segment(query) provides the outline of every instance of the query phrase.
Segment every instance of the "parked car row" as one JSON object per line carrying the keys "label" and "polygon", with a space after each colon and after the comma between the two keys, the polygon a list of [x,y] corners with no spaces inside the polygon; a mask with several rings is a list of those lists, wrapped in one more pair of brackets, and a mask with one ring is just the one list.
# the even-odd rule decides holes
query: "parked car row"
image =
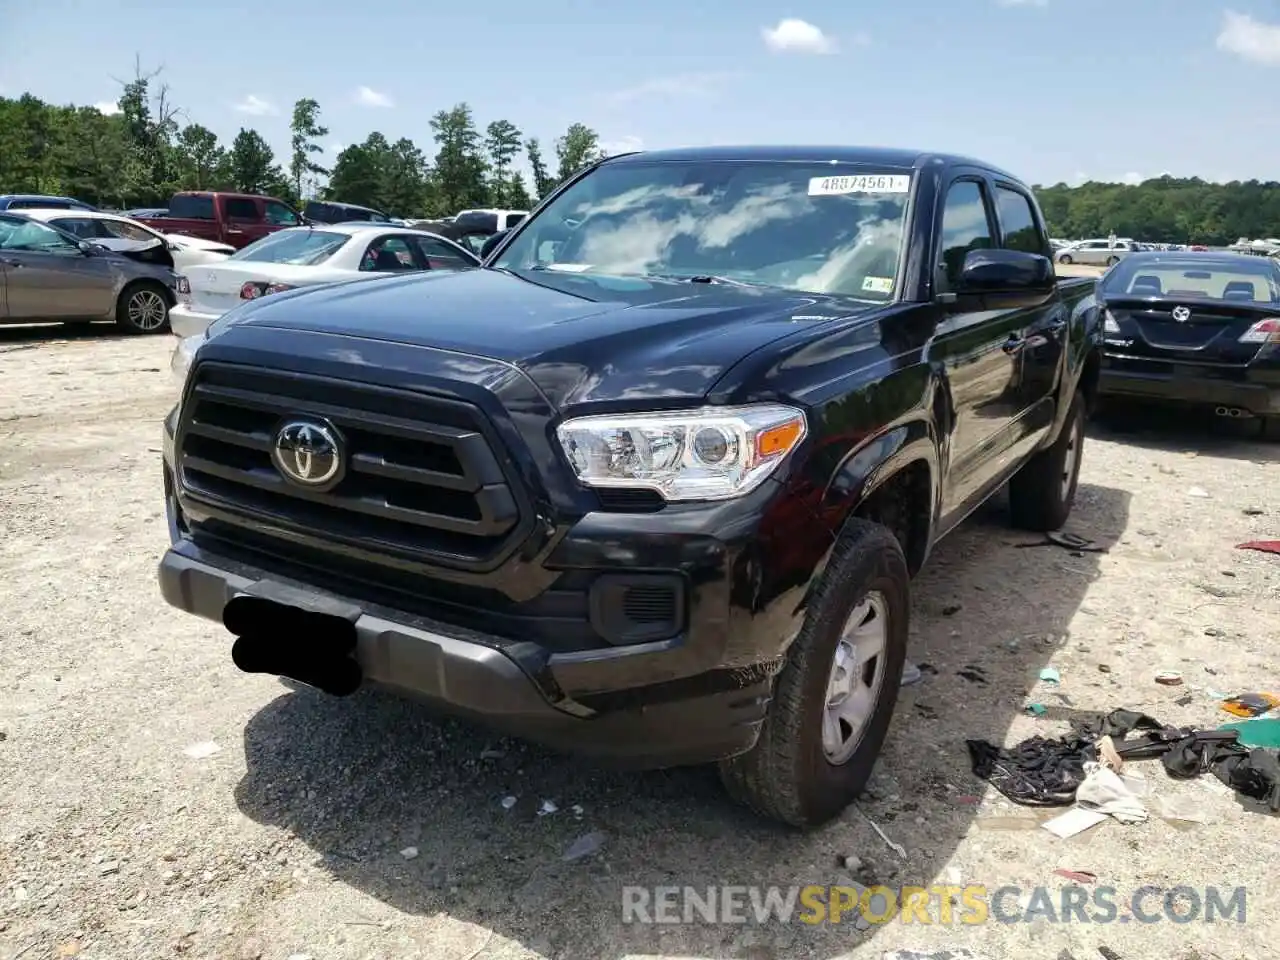
{"label": "parked car row", "polygon": [[[131,332],[158,332],[172,328],[183,335],[204,329],[214,318],[243,301],[296,287],[421,270],[456,270],[477,267],[484,242],[521,222],[527,211],[474,209],[437,221],[419,221],[412,227],[372,207],[333,201],[310,200],[302,214],[274,197],[222,192],[184,191],[174,195],[167,208],[144,208],[122,213],[100,211],[74,198],[30,195],[0,196],[0,210],[6,211],[7,258],[0,263],[0,322],[58,320],[70,322],[112,319]],[[127,285],[145,280],[158,286],[145,298]],[[144,299],[149,308],[140,314],[135,307]]]}
{"label": "parked car row", "polygon": [[479,266],[480,260],[473,252],[450,240],[428,232],[384,224],[337,224],[320,227],[310,226],[282,230],[239,251],[222,261],[190,268],[177,282],[178,305],[171,312],[172,331],[182,337],[202,333],[216,318],[244,302],[300,287],[423,271],[457,271]]}
{"label": "parked car row", "polygon": [[0,322],[26,322],[48,320],[71,322],[114,320],[120,328],[129,333],[157,333],[168,329],[168,314],[176,299],[176,276],[170,263],[159,263],[149,256],[156,244],[133,244],[131,249],[117,251],[35,218],[5,211],[0,213]]}

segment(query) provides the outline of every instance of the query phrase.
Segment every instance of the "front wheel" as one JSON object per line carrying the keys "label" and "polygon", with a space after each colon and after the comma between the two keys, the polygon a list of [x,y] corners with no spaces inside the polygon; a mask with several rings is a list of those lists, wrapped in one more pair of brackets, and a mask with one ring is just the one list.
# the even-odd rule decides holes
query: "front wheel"
{"label": "front wheel", "polygon": [[1086,405],[1083,393],[1076,391],[1065,421],[1057,438],[1051,446],[1034,455],[1009,481],[1009,496],[1013,524],[1020,528],[1040,532],[1048,532],[1060,529],[1069,517],[1076,493],[1082,459]]}
{"label": "front wheel", "polygon": [[117,325],[125,332],[133,334],[150,334],[169,330],[169,301],[162,287],[158,284],[143,282],[129,285],[122,293],[117,304],[116,317]]}
{"label": "front wheel", "polygon": [[1059,263],[1069,265],[1073,263],[1073,259],[1070,255],[1064,254],[1059,257],[1058,260]]}
{"label": "front wheel", "polygon": [[815,827],[839,815],[862,792],[884,741],[898,696],[907,645],[910,576],[901,546],[887,527],[853,518],[847,524],[820,585],[813,594],[803,628],[790,647],[787,662],[775,681],[772,700],[757,743],[748,753],[720,762],[720,775],[730,795],[761,815],[797,827]]}
{"label": "front wheel", "polygon": [[1113,266],[1119,263],[1119,258],[1115,256],[1110,256],[1106,262],[1108,266]]}

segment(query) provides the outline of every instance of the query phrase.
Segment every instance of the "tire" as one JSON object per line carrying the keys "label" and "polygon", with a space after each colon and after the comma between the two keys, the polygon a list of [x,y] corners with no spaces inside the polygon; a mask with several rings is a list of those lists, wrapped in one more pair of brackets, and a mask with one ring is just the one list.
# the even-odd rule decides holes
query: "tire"
{"label": "tire", "polygon": [[1260,419],[1259,437],[1264,440],[1280,441],[1280,417],[1274,416],[1262,416]]}
{"label": "tire", "polygon": [[[720,776],[730,795],[760,815],[799,828],[815,827],[836,817],[861,794],[883,744],[897,700],[907,647],[910,576],[900,543],[886,527],[859,519],[850,519],[840,537],[822,581],[813,594],[803,627],[788,651],[787,662],[775,681],[772,699],[756,745],[748,753],[719,762]],[[831,727],[847,735],[844,755],[830,756],[823,740],[838,652],[853,623],[878,621],[883,633],[863,634],[863,651],[880,648],[875,660],[868,660],[861,681],[865,696],[857,698],[865,705],[859,736],[837,721]],[[872,616],[863,622],[863,610]]]}
{"label": "tire", "polygon": [[1052,445],[1033,456],[1010,480],[1009,493],[1012,523],[1018,528],[1040,532],[1060,530],[1069,517],[1077,489],[1084,442],[1085,399],[1077,390],[1059,435]]}
{"label": "tire", "polygon": [[1073,263],[1073,258],[1067,254],[1059,256],[1058,261],[1059,263],[1069,265]]}
{"label": "tire", "polygon": [[1114,256],[1110,256],[1106,262],[1107,266],[1114,266],[1120,262],[1120,258]]}
{"label": "tire", "polygon": [[158,283],[142,281],[130,284],[122,292],[117,303],[116,322],[119,328],[128,334],[150,334],[166,332],[170,329],[169,316],[169,301],[164,287]]}

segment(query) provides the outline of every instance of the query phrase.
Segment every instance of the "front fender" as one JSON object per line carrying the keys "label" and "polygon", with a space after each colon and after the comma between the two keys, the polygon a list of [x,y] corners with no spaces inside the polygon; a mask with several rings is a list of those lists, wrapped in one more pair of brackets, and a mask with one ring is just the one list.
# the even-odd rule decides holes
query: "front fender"
{"label": "front fender", "polygon": [[865,438],[849,449],[830,474],[819,494],[811,498],[816,521],[828,540],[827,546],[813,567],[806,590],[796,609],[797,614],[806,609],[815,588],[825,575],[836,543],[847,522],[870,497],[905,470],[922,464],[927,473],[927,503],[921,504],[926,516],[914,518],[923,524],[923,544],[926,553],[940,504],[940,456],[936,426],[926,418],[919,417],[895,423]]}

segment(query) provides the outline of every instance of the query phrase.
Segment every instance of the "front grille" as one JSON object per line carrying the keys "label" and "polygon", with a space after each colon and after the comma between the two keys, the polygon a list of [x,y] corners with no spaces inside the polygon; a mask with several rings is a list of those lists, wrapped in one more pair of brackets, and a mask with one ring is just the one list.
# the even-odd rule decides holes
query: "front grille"
{"label": "front grille", "polygon": [[[493,442],[488,419],[478,407],[462,401],[335,380],[278,374],[247,367],[204,362],[196,368],[179,424],[178,466],[185,495],[219,510],[225,521],[227,512],[290,529],[314,541],[338,541],[419,559],[471,567],[493,561],[519,538],[522,516],[528,516],[517,488],[509,482]],[[275,468],[270,457],[276,430],[285,419],[302,416],[325,419],[342,435],[347,459],[346,473],[333,489],[318,491],[289,482]]]}

